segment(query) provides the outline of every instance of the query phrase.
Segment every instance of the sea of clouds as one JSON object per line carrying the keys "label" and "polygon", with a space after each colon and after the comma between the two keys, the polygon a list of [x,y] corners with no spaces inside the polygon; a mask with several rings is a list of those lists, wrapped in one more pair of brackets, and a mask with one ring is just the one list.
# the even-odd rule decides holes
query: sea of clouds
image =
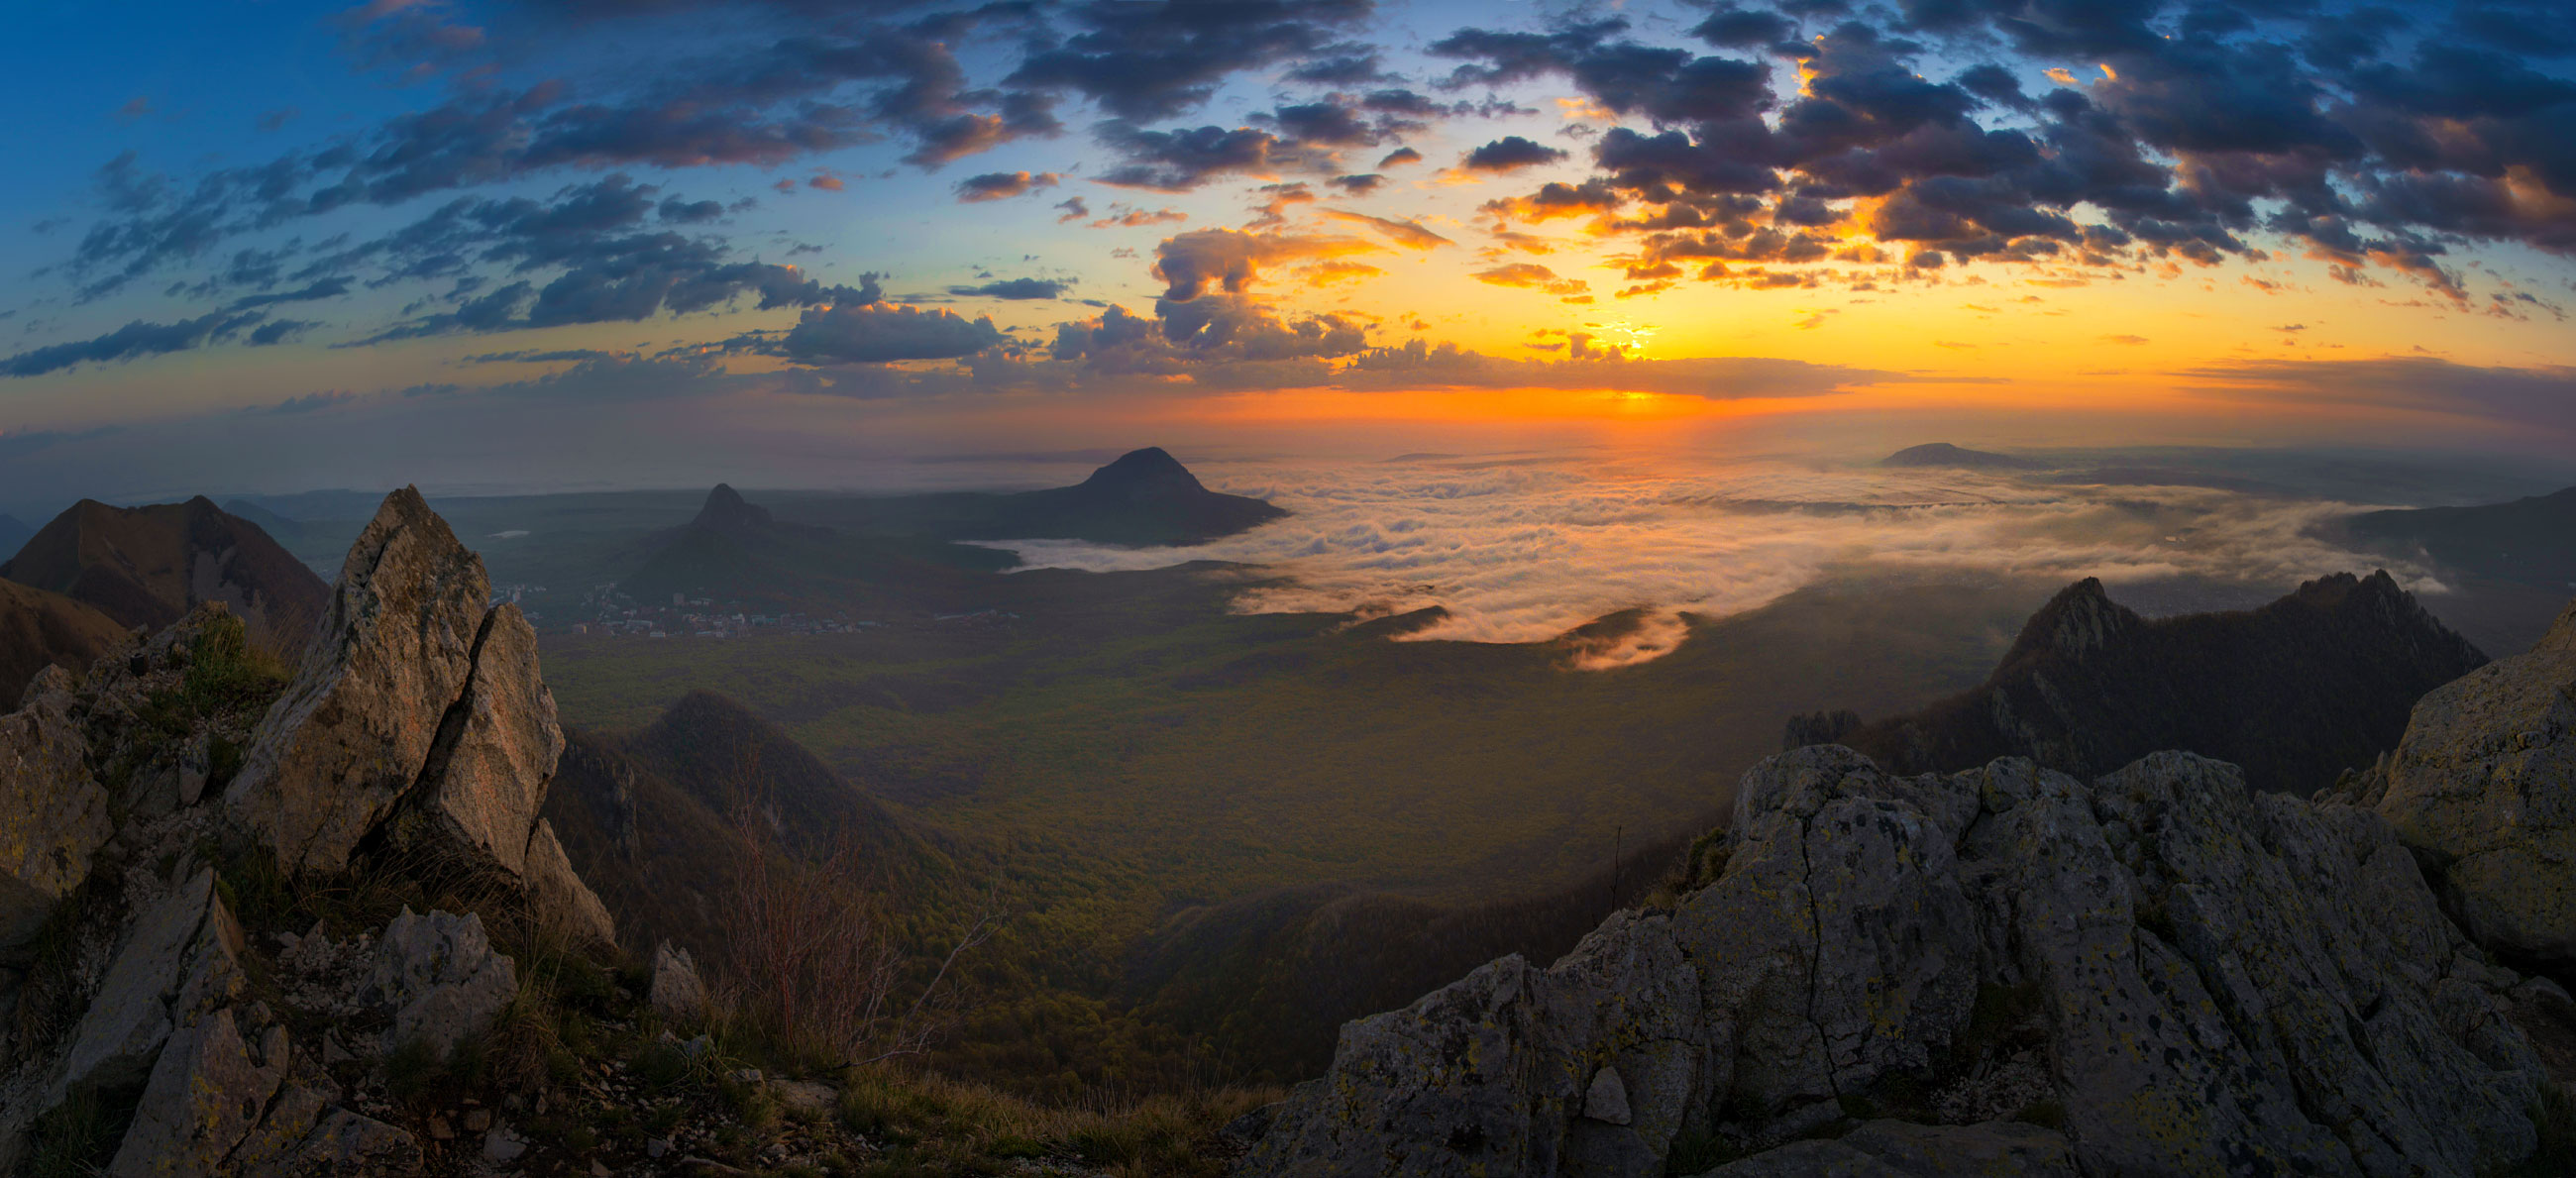
{"label": "sea of clouds", "polygon": [[1632,637],[1583,661],[1601,667],[1654,657],[1680,638],[1680,612],[1722,616],[1763,606],[1838,569],[1949,569],[2065,579],[2097,576],[2113,587],[2188,580],[2280,592],[2321,574],[2386,567],[2412,590],[2441,592],[2428,567],[2378,554],[2351,552],[2320,536],[2317,525],[2371,504],[2188,486],[2086,483],[2082,474],[1903,469],[1784,460],[1581,452],[1473,458],[1427,455],[1380,462],[1248,463],[1211,468],[1212,487],[1265,498],[1291,512],[1286,518],[1208,544],[1182,548],[1123,548],[1060,540],[1001,541],[1030,567],[1133,571],[1200,559],[1250,563],[1287,575],[1285,583],[1248,589],[1236,602],[1246,612],[1316,611],[1379,615],[1442,605],[1448,617],[1409,638],[1502,642],[1545,641],[1615,611],[1641,609],[1647,620]]}

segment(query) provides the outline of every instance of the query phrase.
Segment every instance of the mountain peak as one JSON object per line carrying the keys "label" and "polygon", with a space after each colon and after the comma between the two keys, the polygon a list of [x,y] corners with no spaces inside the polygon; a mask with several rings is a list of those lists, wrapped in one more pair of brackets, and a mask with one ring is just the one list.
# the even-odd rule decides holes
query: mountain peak
{"label": "mountain peak", "polygon": [[2113,636],[2141,620],[2133,611],[2111,600],[2100,579],[2088,577],[2065,588],[2030,619],[2005,660],[2007,665],[2026,655],[2050,649],[2068,658],[2079,660],[2087,653],[2107,645]]}
{"label": "mountain peak", "polygon": [[1970,449],[1945,442],[1934,442],[1909,447],[1890,455],[1880,462],[1882,467],[1951,467],[1973,469],[2031,469],[2041,464],[2016,456]]}
{"label": "mountain peak", "polygon": [[1128,453],[1098,469],[1078,488],[1088,492],[1109,494],[1131,500],[1160,499],[1205,493],[1205,488],[1191,472],[1160,447],[1146,447]]}
{"label": "mountain peak", "polygon": [[693,525],[727,531],[747,531],[767,528],[774,522],[768,509],[751,504],[727,484],[719,483],[710,492]]}

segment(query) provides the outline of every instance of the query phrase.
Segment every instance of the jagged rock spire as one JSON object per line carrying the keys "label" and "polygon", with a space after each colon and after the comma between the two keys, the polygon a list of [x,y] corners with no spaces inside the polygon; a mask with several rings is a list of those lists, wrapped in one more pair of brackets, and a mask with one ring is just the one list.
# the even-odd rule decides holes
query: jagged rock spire
{"label": "jagged rock spire", "polygon": [[329,615],[295,682],[261,722],[240,775],[224,796],[228,810],[296,872],[338,872],[369,839],[430,851],[450,865],[491,870],[511,878],[587,936],[614,939],[607,913],[573,871],[539,812],[564,744],[554,703],[539,673],[535,632],[514,605],[489,606],[489,581],[482,564],[411,487],[390,494],[346,558]]}

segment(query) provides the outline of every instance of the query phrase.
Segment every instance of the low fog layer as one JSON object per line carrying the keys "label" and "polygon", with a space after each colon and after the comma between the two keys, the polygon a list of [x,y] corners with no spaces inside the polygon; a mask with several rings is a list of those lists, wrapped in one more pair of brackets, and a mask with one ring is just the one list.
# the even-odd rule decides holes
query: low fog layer
{"label": "low fog layer", "polygon": [[2446,592],[2427,565],[2348,550],[2310,534],[2319,522],[2380,503],[2145,482],[2132,469],[2099,483],[2080,471],[1994,473],[1590,454],[1487,459],[1417,457],[1377,463],[1281,465],[1213,472],[1211,486],[1270,498],[1293,515],[1204,547],[1128,549],[1049,539],[997,543],[1032,565],[1112,572],[1212,559],[1263,565],[1291,576],[1290,585],[1247,590],[1237,604],[1248,612],[1320,611],[1381,615],[1441,605],[1449,616],[1411,638],[1506,642],[1544,641],[1616,610],[1643,609],[1647,619],[1632,640],[1586,661],[1601,666],[1653,656],[1680,634],[1680,612],[1720,616],[1762,606],[1839,568],[1955,569],[2071,580],[2091,575],[2136,589],[2142,608],[2201,608],[2259,600],[2317,575],[2384,567],[2416,593]]}

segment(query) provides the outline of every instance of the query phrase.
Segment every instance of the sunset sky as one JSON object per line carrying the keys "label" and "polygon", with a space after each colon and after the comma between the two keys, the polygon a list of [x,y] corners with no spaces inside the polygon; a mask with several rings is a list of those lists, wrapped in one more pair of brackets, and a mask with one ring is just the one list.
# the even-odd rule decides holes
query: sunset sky
{"label": "sunset sky", "polygon": [[456,489],[684,485],[729,469],[771,473],[771,483],[860,484],[865,460],[1152,443],[1402,450],[1426,439],[1775,438],[1821,429],[1863,442],[2314,444],[2570,453],[2576,430],[2576,7],[2557,0],[2416,4],[1788,0],[1775,5],[1250,0],[1240,3],[449,2],[90,5],[41,0],[14,9],[4,66],[12,163],[0,203],[0,501],[413,482]]}

